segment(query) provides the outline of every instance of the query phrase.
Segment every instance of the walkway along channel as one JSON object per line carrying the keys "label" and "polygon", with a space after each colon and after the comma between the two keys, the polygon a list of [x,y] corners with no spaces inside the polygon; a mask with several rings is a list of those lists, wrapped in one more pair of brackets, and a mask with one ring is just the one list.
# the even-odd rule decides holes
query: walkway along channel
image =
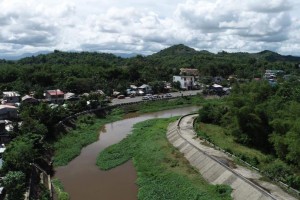
{"label": "walkway along channel", "polygon": [[190,115],[185,115],[178,121],[169,125],[167,135],[169,142],[181,152],[194,168],[195,167],[207,181],[213,184],[225,184],[230,186],[233,190],[231,196],[236,200],[295,200],[297,199],[286,193],[276,185],[260,180],[261,176],[258,172],[252,171],[244,167],[236,165],[228,155],[209,146],[205,145],[205,141],[196,138],[196,134],[193,128],[193,124],[194,120],[197,116],[197,114]]}

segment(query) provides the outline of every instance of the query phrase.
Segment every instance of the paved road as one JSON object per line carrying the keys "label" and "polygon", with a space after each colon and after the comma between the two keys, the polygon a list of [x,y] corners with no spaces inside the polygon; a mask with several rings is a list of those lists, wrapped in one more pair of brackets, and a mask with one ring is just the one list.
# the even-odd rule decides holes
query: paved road
{"label": "paved road", "polygon": [[[127,103],[143,101],[142,98],[142,96],[138,96],[133,98],[117,99],[118,98],[113,99],[111,105],[114,105],[123,103]],[[195,94],[200,93],[203,91],[199,90],[193,90],[189,91],[175,92],[171,93],[173,97],[178,97],[184,95],[182,96],[197,95]]]}

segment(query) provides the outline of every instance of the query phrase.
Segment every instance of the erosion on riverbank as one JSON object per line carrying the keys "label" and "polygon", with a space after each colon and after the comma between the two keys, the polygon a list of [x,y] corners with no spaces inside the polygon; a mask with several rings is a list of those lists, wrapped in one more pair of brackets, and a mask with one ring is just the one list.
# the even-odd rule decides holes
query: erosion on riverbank
{"label": "erosion on riverbank", "polygon": [[66,165],[73,159],[80,154],[82,148],[98,140],[99,130],[104,124],[120,120],[127,117],[136,116],[142,113],[146,113],[159,111],[190,106],[200,106],[206,100],[199,96],[195,96],[191,97],[180,98],[166,101],[151,101],[140,104],[132,105],[118,108],[113,110],[113,111],[103,118],[98,118],[93,115],[88,115],[80,117],[75,121],[76,127],[65,134],[53,145],[55,154],[53,158],[54,166],[62,166]]}
{"label": "erosion on riverbank", "polygon": [[172,145],[170,145],[165,136],[168,124],[177,118],[172,118],[168,119],[159,119],[149,120],[139,123],[134,126],[133,134],[129,135],[119,143],[111,146],[101,152],[97,160],[97,165],[102,169],[108,170],[122,164],[132,158],[138,174],[137,183],[139,187],[138,198],[143,199],[203,199],[203,200],[210,199],[231,199],[230,195],[231,189],[226,186],[217,186],[209,185],[188,163],[181,153],[175,149]]}

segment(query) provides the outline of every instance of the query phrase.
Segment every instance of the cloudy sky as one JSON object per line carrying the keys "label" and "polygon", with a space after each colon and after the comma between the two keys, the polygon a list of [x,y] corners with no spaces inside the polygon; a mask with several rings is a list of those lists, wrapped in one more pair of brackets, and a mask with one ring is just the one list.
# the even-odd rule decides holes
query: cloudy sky
{"label": "cloudy sky", "polygon": [[91,51],[150,54],[172,45],[181,43],[200,50],[204,49],[212,52],[225,51],[234,52],[238,51],[257,52],[266,49],[276,51],[282,54],[300,55],[300,3],[295,0],[270,0],[266,1],[254,0],[162,0],[159,1],[147,0],[28,0],[0,0],[0,57],[45,51],[52,51],[56,49],[64,51]]}

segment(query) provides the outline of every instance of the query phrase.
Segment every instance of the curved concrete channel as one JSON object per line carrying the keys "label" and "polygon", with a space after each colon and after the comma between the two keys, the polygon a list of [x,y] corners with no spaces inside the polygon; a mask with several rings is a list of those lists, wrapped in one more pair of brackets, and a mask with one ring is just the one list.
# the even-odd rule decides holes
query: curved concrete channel
{"label": "curved concrete channel", "polygon": [[226,154],[204,144],[203,140],[196,138],[196,134],[193,127],[194,120],[197,116],[197,114],[193,115],[187,115],[183,117],[178,121],[169,125],[167,135],[169,142],[181,152],[182,152],[191,165],[196,168],[207,181],[213,184],[224,184],[228,185],[233,189],[232,194],[233,199],[240,200],[297,200],[285,192],[276,185],[260,180],[262,176],[258,173],[241,166],[234,164],[233,160]]}

